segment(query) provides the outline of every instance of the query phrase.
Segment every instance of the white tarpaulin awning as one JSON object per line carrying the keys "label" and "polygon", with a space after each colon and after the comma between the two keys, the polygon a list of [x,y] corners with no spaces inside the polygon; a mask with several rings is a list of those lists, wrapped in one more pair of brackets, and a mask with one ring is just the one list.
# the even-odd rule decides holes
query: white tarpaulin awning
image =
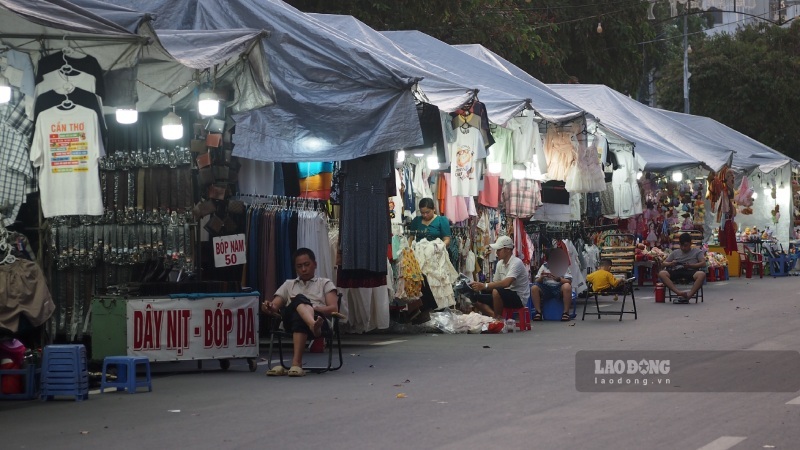
{"label": "white tarpaulin awning", "polygon": [[594,85],[568,84],[570,85],[549,85],[557,92],[585,109],[599,119],[602,125],[635,144],[637,154],[646,161],[646,170],[657,171],[701,164],[711,169],[717,171],[730,162],[733,150],[722,144],[714,142],[695,131],[667,118],[661,113],[606,86]]}
{"label": "white tarpaulin awning", "polygon": [[658,109],[655,110],[676,121],[701,133],[709,138],[728,146],[736,152],[733,157],[732,167],[737,170],[748,172],[757,169],[764,173],[768,173],[776,169],[786,166],[787,164],[798,165],[797,161],[711,118]]}
{"label": "white tarpaulin awning", "polygon": [[476,88],[480,89],[479,98],[486,106],[490,118],[494,123],[503,124],[520,112],[527,103],[539,115],[550,122],[560,122],[569,121],[583,115],[585,111],[545,86],[531,84],[459,51],[452,46],[424,33],[417,31],[384,31],[383,34],[407,52],[451,71],[460,71],[459,75],[473,82]]}

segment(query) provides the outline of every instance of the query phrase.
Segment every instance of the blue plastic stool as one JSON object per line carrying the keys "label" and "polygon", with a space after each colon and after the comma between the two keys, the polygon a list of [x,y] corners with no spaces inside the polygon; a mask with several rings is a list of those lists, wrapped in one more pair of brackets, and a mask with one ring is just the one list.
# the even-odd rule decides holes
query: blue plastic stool
{"label": "blue plastic stool", "polygon": [[41,374],[41,386],[40,399],[45,400],[51,400],[56,396],[74,396],[76,401],[88,400],[88,364],[85,347],[81,345],[49,345],[44,347]]}
{"label": "blue plastic stool", "polygon": [[[563,303],[561,298],[544,298],[542,301],[542,310],[541,312],[543,320],[560,321],[563,310]],[[575,319],[577,315],[577,294],[573,289],[572,296],[570,318]],[[532,296],[529,296],[527,306],[530,312],[532,321],[534,315],[538,312],[533,308]],[[535,284],[531,283],[531,287]]]}
{"label": "blue plastic stool", "polygon": [[[102,394],[105,388],[116,388],[117,391],[126,390],[130,395],[136,393],[138,387],[148,387],[148,392],[152,392],[152,386],[151,375],[149,359],[146,357],[122,356],[112,356],[104,358],[101,379],[101,386],[100,391]],[[111,381],[107,380],[107,370],[109,366],[117,366],[117,381]],[[145,369],[145,378],[142,380],[137,380],[136,369],[138,365],[143,365]]]}

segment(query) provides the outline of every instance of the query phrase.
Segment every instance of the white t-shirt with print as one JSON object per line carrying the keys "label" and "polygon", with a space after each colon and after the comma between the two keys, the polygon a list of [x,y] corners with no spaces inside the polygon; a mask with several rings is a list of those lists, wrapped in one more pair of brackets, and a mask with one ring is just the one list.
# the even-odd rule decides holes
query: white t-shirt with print
{"label": "white t-shirt with print", "polygon": [[451,189],[452,196],[461,196],[465,197],[478,195],[479,176],[478,169],[478,160],[481,156],[485,157],[484,141],[479,130],[473,127],[466,127],[466,134],[463,127],[456,130],[456,139],[454,143],[449,144],[450,153]]}
{"label": "white t-shirt with print", "polygon": [[497,261],[495,270],[494,281],[500,281],[509,277],[513,277],[515,281],[507,288],[517,293],[524,305],[527,301],[530,294],[529,273],[521,259],[512,255],[507,264],[501,259]]}
{"label": "white t-shirt with print", "polygon": [[99,128],[97,115],[94,110],[75,104],[72,109],[66,110],[54,107],[40,113],[36,124],[30,158],[34,166],[39,169],[39,184],[41,195],[41,206],[45,217],[69,215],[103,215],[103,208],[99,176],[98,158],[104,151]]}

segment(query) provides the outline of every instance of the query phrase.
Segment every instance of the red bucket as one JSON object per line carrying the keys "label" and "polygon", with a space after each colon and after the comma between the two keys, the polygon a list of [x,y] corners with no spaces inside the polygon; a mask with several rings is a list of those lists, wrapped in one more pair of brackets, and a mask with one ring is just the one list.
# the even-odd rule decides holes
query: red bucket
{"label": "red bucket", "polygon": [[665,303],[665,287],[663,283],[657,283],[655,286],[654,290],[655,302],[660,303]]}

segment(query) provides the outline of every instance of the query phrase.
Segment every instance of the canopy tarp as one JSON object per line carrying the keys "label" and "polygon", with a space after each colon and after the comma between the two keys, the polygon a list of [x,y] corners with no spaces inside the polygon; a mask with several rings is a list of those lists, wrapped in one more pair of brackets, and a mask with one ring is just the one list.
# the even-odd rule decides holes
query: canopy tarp
{"label": "canopy tarp", "polygon": [[[337,30],[347,38],[372,49],[375,54],[389,64],[395,65],[404,71],[420,79],[417,86],[419,99],[436,106],[443,111],[451,112],[462,106],[474,97],[475,89],[475,84],[474,80],[464,78],[446,68],[416,56],[402,49],[382,34],[352,16],[341,15],[319,14],[311,13],[310,16]],[[516,105],[524,104],[524,100],[517,99]]]}
{"label": "canopy tarp", "polygon": [[[699,138],[703,138],[690,130],[683,130],[657,116],[650,108],[604,86],[594,85],[549,85],[553,90],[587,111],[598,119],[601,129],[606,129],[618,137],[633,143],[638,157],[643,160],[648,170],[658,171],[696,165],[703,163],[718,168],[725,164],[732,151],[710,142],[712,151],[705,150],[708,161],[700,158],[698,145],[691,143],[679,136],[687,132]],[[499,68],[516,77],[532,84],[541,82],[510,62],[493,52],[478,44],[453,46],[471,56]],[[667,125],[657,125],[658,120]],[[681,142],[685,147],[678,147]],[[670,137],[678,135],[674,140]]]}
{"label": "canopy tarp", "polygon": [[534,85],[478,60],[433,37],[419,31],[383,31],[382,33],[405,51],[436,65],[458,73],[460,77],[469,80],[480,90],[478,97],[486,106],[488,111],[495,111],[489,118],[494,122],[502,125],[521,111],[527,102],[538,115],[551,122],[562,122],[571,120],[583,115],[585,111],[540,83]]}
{"label": "canopy tarp", "polygon": [[645,169],[653,171],[660,171],[694,165],[700,163],[713,170],[717,171],[730,162],[733,151],[725,145],[714,142],[696,131],[668,118],[654,109],[608,87],[601,85],[567,84],[569,85],[549,85],[557,92],[585,109],[599,119],[602,125],[635,144],[636,151],[646,162]]}
{"label": "canopy tarp", "polygon": [[[264,31],[250,29],[215,32],[173,31],[154,32],[150,24],[152,15],[93,0],[0,0],[0,39],[9,46],[31,53],[33,62],[37,64],[42,45],[51,50],[69,47],[80,53],[85,53],[95,57],[106,75],[106,79],[125,80],[136,84],[134,89],[113,89],[117,84],[109,83],[114,92],[107,92],[104,102],[106,106],[136,107],[140,111],[165,110],[173,103],[180,105],[194,100],[194,88],[200,80],[199,71],[216,67],[217,86],[235,86],[235,97],[231,106],[237,111],[257,108],[272,104],[274,95],[269,84],[269,72],[261,44]],[[37,37],[44,37],[41,45]],[[171,100],[166,94],[174,94]],[[113,108],[107,108],[107,112],[113,112]]]}
{"label": "canopy tarp", "polygon": [[[133,67],[138,61],[140,47],[149,41],[152,37],[138,31],[140,25],[150,19],[144,14],[127,15],[123,25],[98,15],[96,10],[91,10],[63,0],[0,0],[0,39],[10,47],[36,55],[43,46],[47,49],[59,49],[68,45],[85,49],[95,56],[104,70]],[[33,58],[34,65],[39,59]],[[102,3],[92,2],[96,6]]]}
{"label": "canopy tarp", "polygon": [[[234,155],[257,160],[290,162],[351,159],[366,155],[423,144],[412,88],[419,79],[375,54],[372,48],[348,38],[337,30],[279,0],[234,0],[223,2],[210,2],[194,0],[143,0],[135,2],[136,9],[156,14],[156,29],[220,30],[247,27],[268,30],[269,36],[264,43],[277,105],[234,115],[236,126]],[[106,0],[116,4],[127,4],[129,0]]]}
{"label": "canopy tarp", "polygon": [[706,117],[656,109],[659,112],[676,121],[701,133],[705,136],[729,147],[735,151],[732,166],[736,170],[747,172],[757,169],[764,173],[768,173],[776,169],[786,166],[787,164],[798,165],[797,161],[713,119]]}

